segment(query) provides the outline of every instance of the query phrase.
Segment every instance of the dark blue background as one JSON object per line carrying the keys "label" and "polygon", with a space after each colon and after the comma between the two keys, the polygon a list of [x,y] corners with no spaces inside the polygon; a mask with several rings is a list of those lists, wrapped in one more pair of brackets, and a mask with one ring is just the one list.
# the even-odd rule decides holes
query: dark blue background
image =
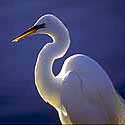
{"label": "dark blue background", "polygon": [[70,33],[71,39],[71,44],[70,48],[67,53],[63,58],[56,61],[53,68],[55,75],[59,72],[64,60],[69,56],[76,53],[82,53],[91,57],[100,63],[102,67],[106,70],[114,84],[117,89],[122,95],[124,98],[125,87],[124,82],[125,84],[125,48],[124,50],[125,42],[125,0],[0,0],[0,123],[58,123],[60,122],[56,111],[42,100],[37,91],[34,84],[34,68],[37,56],[40,50],[47,42],[51,40],[48,36],[40,35],[33,36],[25,39],[16,44],[10,42],[16,36],[23,32],[26,29],[33,25],[38,18],[43,15],[49,13],[53,14],[60,18],[63,22],[68,28]]}

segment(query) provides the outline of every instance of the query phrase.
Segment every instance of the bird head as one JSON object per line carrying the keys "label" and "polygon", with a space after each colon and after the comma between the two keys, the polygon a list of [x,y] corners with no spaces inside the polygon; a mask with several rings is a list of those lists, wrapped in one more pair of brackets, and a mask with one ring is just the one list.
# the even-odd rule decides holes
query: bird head
{"label": "bird head", "polygon": [[39,18],[35,24],[30,28],[23,33],[12,40],[12,42],[17,42],[22,39],[28,36],[35,34],[47,34],[52,37],[52,35],[53,37],[55,33],[56,34],[60,32],[61,34],[61,29],[64,28],[66,29],[64,25],[56,16],[50,14],[46,14],[48,15],[45,15]]}

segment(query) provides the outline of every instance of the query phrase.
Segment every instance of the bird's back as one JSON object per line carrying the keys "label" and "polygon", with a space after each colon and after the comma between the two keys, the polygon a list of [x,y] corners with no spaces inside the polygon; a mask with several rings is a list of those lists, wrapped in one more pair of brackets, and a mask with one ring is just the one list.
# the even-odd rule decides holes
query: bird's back
{"label": "bird's back", "polygon": [[87,86],[91,89],[97,88],[97,87],[101,89],[102,88],[112,88],[112,87],[114,88],[110,79],[106,73],[100,65],[94,60],[87,56],[81,54],[77,54],[72,56],[71,56],[65,60],[64,65],[63,64],[62,70],[60,74],[62,73],[66,73],[65,74],[70,71],[76,72],[80,77],[87,81]]}
{"label": "bird's back", "polygon": [[62,98],[62,102],[68,113],[67,113],[71,119],[71,121],[73,121],[76,123],[97,123],[117,123],[118,119],[118,115],[121,111],[123,109],[124,111],[124,106],[116,92],[109,77],[99,64],[92,59],[86,56],[79,54],[78,54],[68,58],[64,63],[61,73],[66,73],[71,74],[66,76],[65,75],[64,81],[62,85],[62,92],[61,96]]}

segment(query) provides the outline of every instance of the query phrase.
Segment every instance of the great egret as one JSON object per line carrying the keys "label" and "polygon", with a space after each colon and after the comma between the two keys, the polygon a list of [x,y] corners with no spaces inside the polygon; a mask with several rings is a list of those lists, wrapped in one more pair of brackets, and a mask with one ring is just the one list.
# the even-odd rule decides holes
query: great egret
{"label": "great egret", "polygon": [[37,22],[29,29],[25,32],[14,39],[13,42],[16,42],[23,38],[32,34],[46,34],[50,36],[54,42],[46,44],[40,52],[38,56],[35,68],[35,83],[40,96],[57,110],[62,124],[69,123],[69,124],[80,123],[104,123],[102,124],[111,123],[125,123],[125,108],[123,99],[118,95],[114,88],[110,79],[106,73],[103,69],[97,62],[90,58],[86,56],[81,54],[77,54],[70,57],[64,62],[61,72],[56,76],[53,75],[52,69],[54,61],[64,56],[68,49],[70,44],[70,40],[69,33],[67,29],[64,25],[55,15],[48,14],[39,18]]}

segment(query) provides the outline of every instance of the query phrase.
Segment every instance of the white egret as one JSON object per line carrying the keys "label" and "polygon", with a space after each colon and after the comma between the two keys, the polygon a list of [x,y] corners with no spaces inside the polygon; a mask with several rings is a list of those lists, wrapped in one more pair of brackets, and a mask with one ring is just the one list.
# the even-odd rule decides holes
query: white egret
{"label": "white egret", "polygon": [[121,123],[125,123],[125,108],[123,99],[116,92],[110,79],[106,73],[103,69],[97,62],[90,58],[86,56],[81,54],[77,54],[70,57],[64,62],[62,69],[59,74],[55,76],[52,71],[53,64],[55,60],[60,58],[64,56],[68,49],[70,44],[70,38],[69,33],[67,29],[64,25],[58,18],[50,14],[48,14],[41,17],[34,25],[34,26],[29,29],[25,32],[14,39],[13,42],[16,42],[23,38],[32,34],[46,34],[50,36],[54,41],[45,45],[40,52],[38,56],[35,68],[35,83],[40,96],[57,110],[62,124],[66,124],[67,123],[71,124],[84,123],[104,123],[102,124],[110,123],[114,123],[116,124]]}

